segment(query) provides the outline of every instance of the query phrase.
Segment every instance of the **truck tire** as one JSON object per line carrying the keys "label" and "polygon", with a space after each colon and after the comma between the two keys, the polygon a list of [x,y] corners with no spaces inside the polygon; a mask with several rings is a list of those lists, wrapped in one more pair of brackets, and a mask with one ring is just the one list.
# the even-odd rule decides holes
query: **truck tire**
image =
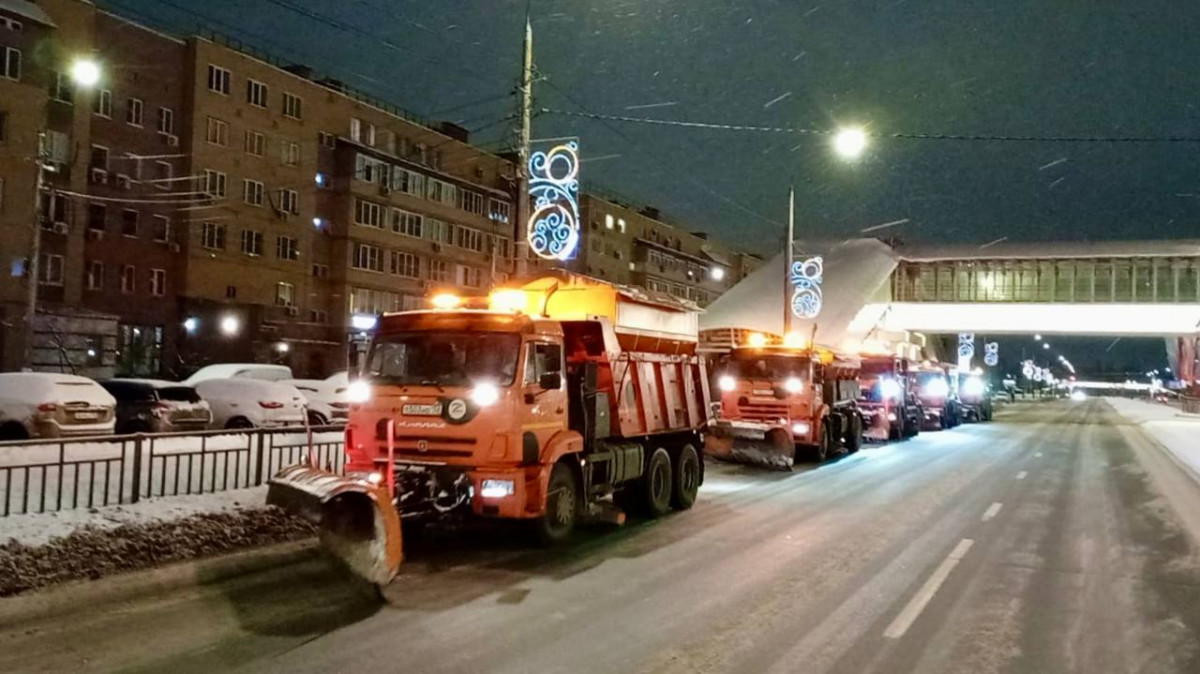
{"label": "truck tire", "polygon": [[863,425],[862,418],[856,413],[852,413],[850,417],[849,426],[847,433],[844,439],[844,446],[848,455],[856,453],[861,449],[863,441]]}
{"label": "truck tire", "polygon": [[580,506],[579,487],[574,473],[568,465],[559,461],[552,469],[547,488],[546,508],[542,515],[534,521],[536,534],[542,545],[551,545],[559,543],[568,538],[574,529],[579,514]]}
{"label": "truck tire", "polygon": [[670,511],[673,484],[671,459],[667,451],[662,447],[654,449],[647,460],[645,473],[639,480],[636,488],[639,492],[641,509],[648,518],[658,518]]}
{"label": "truck tire", "polygon": [[701,477],[701,469],[699,455],[694,446],[690,444],[684,444],[678,453],[674,472],[672,485],[671,506],[678,510],[688,510],[693,506],[697,496]]}
{"label": "truck tire", "polygon": [[819,464],[825,462],[828,457],[833,444],[832,433],[830,427],[830,421],[827,417],[821,420],[821,431],[819,435],[818,444],[813,447],[812,454],[814,461]]}

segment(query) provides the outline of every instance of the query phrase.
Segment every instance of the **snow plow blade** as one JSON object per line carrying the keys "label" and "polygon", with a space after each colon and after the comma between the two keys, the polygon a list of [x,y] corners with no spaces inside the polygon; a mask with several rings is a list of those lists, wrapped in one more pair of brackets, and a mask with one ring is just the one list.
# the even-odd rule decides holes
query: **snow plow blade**
{"label": "snow plow blade", "polygon": [[378,586],[386,586],[397,574],[402,558],[401,532],[399,516],[389,496],[387,487],[341,476],[304,465],[286,467],[269,480],[267,502],[318,524],[322,546],[355,574]]}
{"label": "snow plow blade", "polygon": [[705,454],[719,460],[750,465],[778,471],[791,471],[795,460],[795,446],[791,437],[784,429],[778,428],[765,429],[745,428],[724,423],[717,423],[705,437]]}

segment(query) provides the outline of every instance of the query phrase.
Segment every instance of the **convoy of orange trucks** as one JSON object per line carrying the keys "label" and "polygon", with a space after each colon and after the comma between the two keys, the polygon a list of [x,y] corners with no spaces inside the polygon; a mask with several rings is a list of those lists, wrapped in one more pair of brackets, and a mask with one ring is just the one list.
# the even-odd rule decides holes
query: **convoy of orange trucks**
{"label": "convoy of orange trucks", "polygon": [[857,378],[860,365],[858,359],[837,354],[830,350],[810,345],[794,334],[784,338],[739,330],[721,330],[701,336],[707,352],[713,354],[719,399],[719,415],[710,428],[704,450],[713,457],[788,471],[796,459],[812,458],[819,462],[840,450],[850,453],[858,452],[863,440],[863,422],[856,404],[859,393]]}
{"label": "convoy of orange trucks", "polygon": [[917,368],[900,359],[838,354],[791,334],[782,337],[740,330],[698,331],[698,308],[690,302],[565,272],[555,272],[526,284],[498,288],[484,299],[435,294],[429,310],[386,314],[379,319],[359,377],[348,387],[352,402],[345,434],[345,470],[337,474],[310,462],[283,469],[269,481],[268,502],[317,521],[324,545],[352,571],[380,587],[394,579],[403,558],[402,522],[461,515],[522,521],[544,543],[562,542],[581,521],[622,523],[630,510],[651,518],[693,506],[705,473],[704,456],[788,470],[799,457],[822,461],[836,452],[856,453],[868,431],[885,415],[888,438],[914,434],[922,422],[946,427],[958,421],[959,403],[947,372],[930,364]]}
{"label": "convoy of orange trucks", "polygon": [[435,296],[433,310],[384,315],[377,326],[360,381],[354,384],[347,430],[345,475],[335,475],[308,464],[285,469],[271,480],[268,501],[319,521],[325,545],[359,575],[382,586],[392,579],[401,562],[400,520],[464,512],[483,517],[522,520],[545,542],[564,540],[580,520],[623,521],[625,508],[653,517],[692,507],[704,475],[702,435],[709,423],[709,377],[705,358],[697,354],[697,311],[693,304],[564,273],[492,292],[487,307],[476,308],[454,295]]}

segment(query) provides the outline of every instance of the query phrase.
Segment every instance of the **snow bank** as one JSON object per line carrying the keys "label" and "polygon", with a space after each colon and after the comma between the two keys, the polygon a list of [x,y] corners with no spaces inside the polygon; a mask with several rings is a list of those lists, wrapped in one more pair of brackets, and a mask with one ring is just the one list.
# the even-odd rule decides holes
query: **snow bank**
{"label": "snow bank", "polygon": [[1184,414],[1177,408],[1162,404],[1139,400],[1113,397],[1104,400],[1128,421],[1139,425],[1155,440],[1200,476],[1200,416]]}

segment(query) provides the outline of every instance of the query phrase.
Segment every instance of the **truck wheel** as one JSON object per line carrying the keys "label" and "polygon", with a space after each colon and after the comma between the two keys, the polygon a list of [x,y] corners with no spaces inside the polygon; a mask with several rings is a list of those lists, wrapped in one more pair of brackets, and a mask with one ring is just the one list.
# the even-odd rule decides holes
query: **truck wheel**
{"label": "truck wheel", "polygon": [[667,451],[661,447],[654,450],[647,461],[645,473],[640,480],[641,502],[645,514],[651,518],[656,518],[665,514],[670,510],[672,491],[672,469],[670,457]]}
{"label": "truck wheel", "polygon": [[847,454],[853,454],[860,450],[863,440],[863,423],[861,417],[857,414],[852,414],[850,419],[849,428],[844,443]]}
{"label": "truck wheel", "polygon": [[685,444],[679,451],[675,467],[671,503],[676,510],[686,510],[692,507],[697,497],[700,481],[700,460],[696,449],[690,444]]}
{"label": "truck wheel", "polygon": [[817,444],[813,449],[813,457],[816,463],[823,463],[828,457],[833,441],[828,418],[822,420],[820,436]]}
{"label": "truck wheel", "polygon": [[569,466],[561,462],[554,465],[548,482],[545,512],[535,522],[536,533],[541,543],[549,545],[561,542],[570,536],[575,526],[579,512],[579,491],[575,476]]}

